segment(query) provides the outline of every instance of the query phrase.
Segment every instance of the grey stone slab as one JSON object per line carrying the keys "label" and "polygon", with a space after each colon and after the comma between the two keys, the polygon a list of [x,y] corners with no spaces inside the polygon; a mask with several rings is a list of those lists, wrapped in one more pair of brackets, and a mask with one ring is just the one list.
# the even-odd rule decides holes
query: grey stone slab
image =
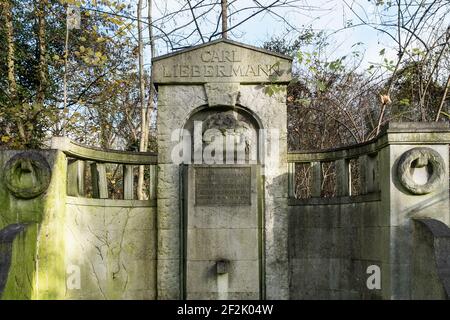
{"label": "grey stone slab", "polygon": [[155,82],[159,84],[167,83],[171,84],[176,83],[199,83],[214,82],[212,83],[235,82],[241,83],[286,82],[291,80],[291,58],[225,39],[221,39],[213,42],[191,48],[169,55],[158,57],[153,62]]}
{"label": "grey stone slab", "polygon": [[222,259],[237,260],[243,259],[248,260],[253,260],[258,259],[259,250],[258,249],[258,229],[208,229],[188,229],[187,233],[188,241],[187,245],[189,249],[187,253],[187,258],[190,260],[218,260]]}

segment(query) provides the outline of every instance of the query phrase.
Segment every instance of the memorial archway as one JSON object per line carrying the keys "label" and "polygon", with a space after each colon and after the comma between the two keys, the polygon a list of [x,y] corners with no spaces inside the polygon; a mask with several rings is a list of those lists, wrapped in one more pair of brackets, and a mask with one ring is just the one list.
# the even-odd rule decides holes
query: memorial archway
{"label": "memorial archway", "polygon": [[191,152],[191,162],[182,165],[183,231],[184,254],[183,252],[184,297],[188,299],[256,299],[263,298],[263,277],[264,273],[262,261],[263,243],[263,226],[262,189],[259,161],[259,125],[257,120],[246,108],[238,107],[217,106],[212,108],[200,108],[191,115],[184,126],[185,131],[191,138],[184,142]]}

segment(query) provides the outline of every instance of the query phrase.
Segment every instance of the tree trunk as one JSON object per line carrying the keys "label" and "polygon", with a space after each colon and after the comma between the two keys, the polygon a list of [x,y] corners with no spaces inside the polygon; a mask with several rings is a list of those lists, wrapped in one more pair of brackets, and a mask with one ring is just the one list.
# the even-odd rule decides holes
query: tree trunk
{"label": "tree trunk", "polygon": [[[142,8],[142,1],[144,0],[139,0],[137,9],[138,29],[138,64],[140,91],[140,98],[141,120],[141,130],[140,143],[139,152],[146,152],[146,147],[145,134],[147,125],[145,99],[145,87],[143,53],[143,42],[141,14]],[[144,185],[144,167],[142,164],[139,168],[138,184],[137,191],[137,196],[139,200],[145,200],[146,195],[143,189]]]}
{"label": "tree trunk", "polygon": [[228,27],[227,22],[228,17],[227,10],[227,0],[221,0],[222,14],[222,38],[227,39],[228,35],[227,34]]}
{"label": "tree trunk", "polygon": [[[148,149],[149,132],[151,123],[151,116],[153,112],[154,108],[154,104],[155,90],[153,78],[153,68],[151,68],[151,73],[149,93],[149,97],[147,105],[146,116],[146,125],[144,133],[145,150],[147,151]],[[152,15],[152,8],[153,0],[148,0],[148,27],[150,46],[150,55],[151,59],[150,64],[155,56],[155,45],[153,33],[152,22],[153,24]]]}
{"label": "tree trunk", "polygon": [[[17,87],[15,71],[15,54],[14,35],[13,20],[12,9],[12,5],[10,1],[5,1],[1,3],[5,20],[6,37],[7,49],[7,64],[8,92],[10,104],[13,109],[17,102]],[[23,123],[20,119],[20,117],[14,117],[16,120],[16,124],[18,131],[19,136],[23,143],[26,143],[26,136],[24,127]],[[7,133],[10,129],[6,128]]]}
{"label": "tree trunk", "polygon": [[64,56],[64,65],[63,86],[63,111],[61,119],[61,133],[64,137],[66,134],[65,127],[67,123],[66,123],[68,119],[66,120],[67,114],[68,116],[67,109],[67,87],[68,57],[69,31],[69,27],[67,21],[67,17],[66,19],[65,37]]}
{"label": "tree trunk", "polygon": [[14,39],[13,23],[12,14],[12,6],[9,0],[2,3],[5,20],[6,33],[7,51],[7,61],[8,81],[10,100],[13,101],[15,100],[17,91],[17,86],[15,78],[15,71],[14,54],[15,56]]}
{"label": "tree trunk", "polygon": [[46,36],[45,27],[45,5],[44,0],[38,0],[36,4],[36,13],[38,21],[38,40],[37,44],[39,57],[38,58],[39,62],[38,67],[38,86],[36,99],[36,103],[43,106],[47,85],[47,71],[46,48],[46,41],[45,34]]}
{"label": "tree trunk", "polygon": [[442,111],[442,109],[444,105],[450,86],[450,74],[447,79],[447,80],[444,91],[443,95],[441,99],[439,107],[435,120],[436,122],[439,121],[439,118]]}

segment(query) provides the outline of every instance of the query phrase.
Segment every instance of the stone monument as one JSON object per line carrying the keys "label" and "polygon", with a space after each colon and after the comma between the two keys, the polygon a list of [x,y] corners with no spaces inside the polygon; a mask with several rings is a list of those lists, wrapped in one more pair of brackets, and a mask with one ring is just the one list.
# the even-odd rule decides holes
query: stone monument
{"label": "stone monument", "polygon": [[[255,299],[262,298],[285,299],[289,296],[287,241],[287,198],[286,85],[291,79],[291,58],[278,54],[225,39],[222,39],[154,59],[154,80],[158,90],[158,159],[159,173],[157,194],[158,222],[158,298],[217,299]],[[270,86],[277,88],[275,95],[267,93]]]}

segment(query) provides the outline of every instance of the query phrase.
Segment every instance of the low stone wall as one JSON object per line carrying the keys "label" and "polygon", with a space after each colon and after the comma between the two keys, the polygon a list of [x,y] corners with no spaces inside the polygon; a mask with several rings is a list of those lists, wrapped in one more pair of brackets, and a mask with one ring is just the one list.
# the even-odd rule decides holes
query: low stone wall
{"label": "low stone wall", "polygon": [[[450,273],[449,184],[449,154],[450,130],[442,125],[428,124],[391,124],[376,140],[361,145],[319,152],[293,152],[288,154],[288,173],[272,171],[273,179],[268,183],[268,167],[261,176],[266,182],[258,187],[261,195],[272,194],[263,201],[252,200],[263,212],[273,212],[268,219],[258,220],[262,238],[278,239],[280,246],[270,246],[265,242],[265,250],[257,248],[266,269],[260,269],[267,298],[292,299],[381,299],[448,298]],[[160,185],[156,186],[156,155],[117,152],[105,157],[105,152],[59,140],[61,150],[19,151],[3,150],[0,156],[0,299],[164,299],[173,298],[183,284],[179,261],[185,262],[179,235],[185,225],[179,220],[178,169],[168,176],[167,164],[159,164]],[[150,166],[149,200],[134,200],[134,167],[141,164]],[[110,199],[106,168],[109,162],[122,166],[124,174],[122,200]],[[295,199],[296,183],[295,167],[299,163],[310,167],[312,174],[311,198]],[[323,162],[334,162],[336,195],[323,197]],[[203,236],[194,241],[190,253],[207,252],[214,244]],[[267,253],[273,251],[272,259],[285,246],[287,257],[279,262],[287,267],[271,266]],[[359,193],[352,194],[352,162],[359,165]],[[225,275],[227,262],[214,256],[216,274]],[[237,250],[245,244],[239,236],[232,236],[230,241],[221,241],[220,245],[232,244]],[[93,173],[90,180],[93,198],[87,198],[85,174],[89,167]],[[379,270],[379,286],[368,286],[370,277]],[[224,211],[219,207],[206,212],[216,219]],[[216,229],[221,230],[230,226],[226,219]],[[212,226],[211,220],[205,220],[204,230]],[[166,198],[155,199],[156,189]],[[175,257],[168,269],[166,257]],[[249,225],[236,223],[236,227],[244,229]],[[284,198],[285,190],[289,190],[290,199]],[[194,290],[197,279],[190,278]],[[230,278],[231,289],[237,279]],[[286,226],[278,224],[287,217]],[[284,282],[276,282],[278,278],[289,279]],[[236,209],[233,214],[243,213]]]}
{"label": "low stone wall", "polygon": [[289,244],[290,278],[290,299],[381,299],[381,290],[368,290],[366,286],[367,275],[366,271],[368,266],[373,265],[382,266],[388,259],[389,228],[382,225],[379,208],[380,198],[378,194],[368,196],[354,197],[358,199],[341,199],[335,203],[326,203],[328,199],[323,199],[322,204],[308,204],[300,200],[290,202],[289,211]]}
{"label": "low stone wall", "polygon": [[[312,175],[311,197],[306,199],[289,199],[289,218],[290,299],[411,299],[419,297],[445,297],[442,290],[444,278],[437,276],[436,265],[441,265],[440,272],[448,272],[441,260],[450,259],[447,237],[435,239],[430,235],[414,227],[414,219],[432,219],[443,226],[449,226],[449,155],[448,144],[450,137],[450,130],[445,124],[413,123],[390,123],[376,140],[364,144],[331,150],[312,152],[303,151],[288,154],[290,165],[289,176],[291,197],[295,196],[295,163],[310,164]],[[322,197],[322,162],[334,162],[336,170],[336,194],[329,198]],[[361,195],[353,196],[351,186],[352,180],[351,159],[359,163],[359,182]],[[367,285],[378,269],[379,286]]]}
{"label": "low stone wall", "polygon": [[[0,299],[156,299],[156,293],[156,200],[124,200],[98,199],[67,196],[67,187],[74,189],[83,189],[80,180],[66,181],[69,175],[67,154],[57,150],[21,151],[7,151],[0,151]],[[125,160],[128,166],[141,161],[152,162],[146,155],[141,154],[134,157],[129,155]],[[129,185],[134,185],[132,179]],[[83,176],[79,170],[79,177]],[[131,196],[133,190],[129,189]]]}
{"label": "low stone wall", "polygon": [[[68,289],[64,298],[73,299],[155,299],[156,291],[156,243],[155,216],[156,210],[154,201],[86,199],[73,197],[67,197],[67,218],[65,226],[66,262],[68,269]],[[80,278],[79,284],[75,277],[79,274]]]}
{"label": "low stone wall", "polygon": [[414,241],[413,264],[412,299],[450,299],[450,228],[440,221],[433,219],[414,219]]}

